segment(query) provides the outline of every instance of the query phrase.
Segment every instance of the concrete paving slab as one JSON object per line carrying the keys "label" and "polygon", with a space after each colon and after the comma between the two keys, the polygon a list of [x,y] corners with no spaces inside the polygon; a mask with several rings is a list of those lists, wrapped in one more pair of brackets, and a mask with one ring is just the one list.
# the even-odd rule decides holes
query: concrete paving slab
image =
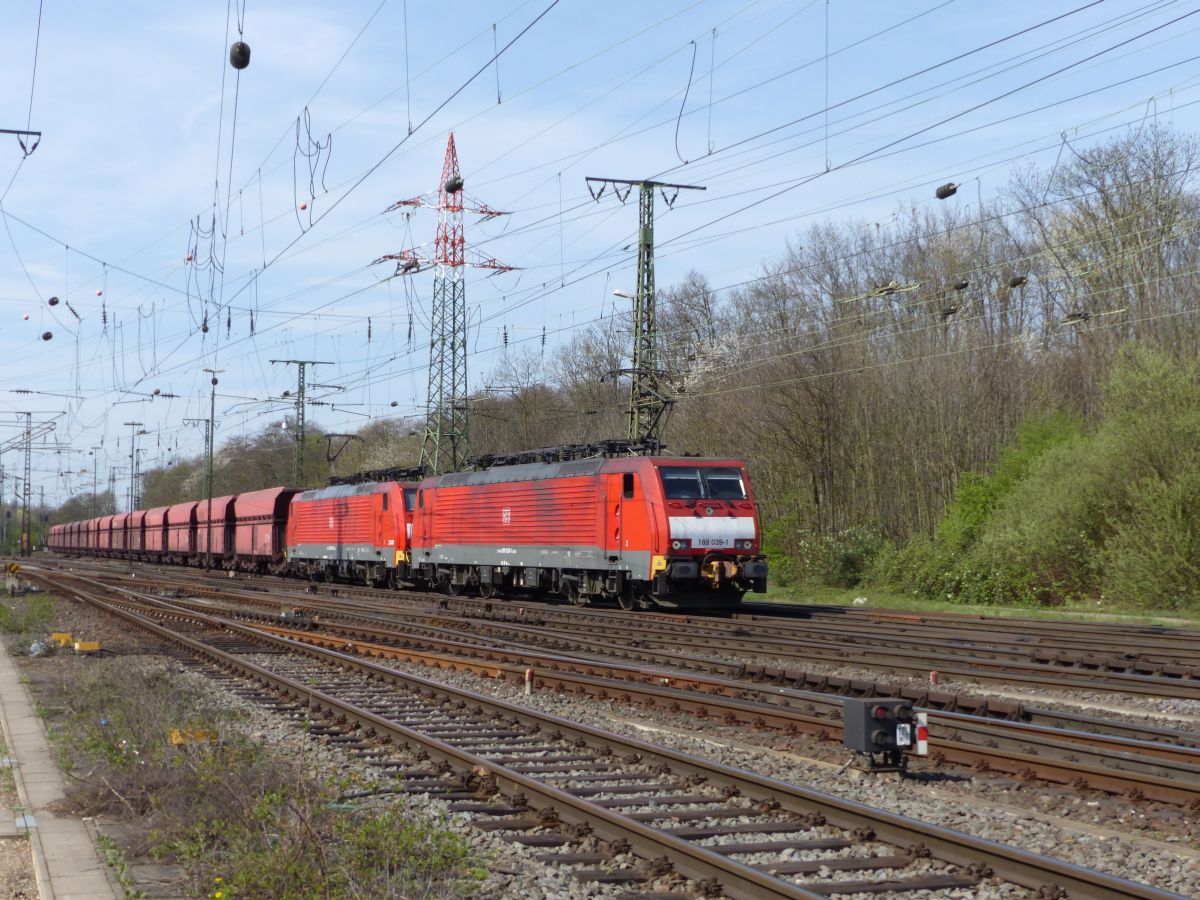
{"label": "concrete paving slab", "polygon": [[[36,881],[42,900],[117,900],[119,894],[108,876],[107,869],[84,820],[55,814],[49,807],[64,796],[64,784],[39,718],[17,668],[5,648],[0,649],[0,726],[11,758],[17,762],[12,768],[21,809],[12,810],[14,822],[21,816],[33,818],[27,831],[34,862]],[[0,816],[0,831],[6,821]]]}

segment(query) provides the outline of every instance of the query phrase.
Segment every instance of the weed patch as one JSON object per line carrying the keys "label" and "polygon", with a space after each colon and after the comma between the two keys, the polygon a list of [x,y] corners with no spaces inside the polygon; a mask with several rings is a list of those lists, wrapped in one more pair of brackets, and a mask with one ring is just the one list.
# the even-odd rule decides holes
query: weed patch
{"label": "weed patch", "polygon": [[0,603],[0,630],[7,633],[19,635],[24,639],[35,633],[44,631],[51,620],[53,613],[53,603],[46,594],[35,592],[10,598]]}
{"label": "weed patch", "polygon": [[160,667],[125,658],[80,660],[55,659],[40,687],[52,738],[74,774],[66,802],[74,812],[138,825],[121,847],[105,847],[111,865],[124,872],[126,854],[184,866],[190,877],[190,889],[199,896],[233,898],[455,897],[467,895],[483,876],[464,839],[443,823],[418,814],[397,802],[354,805],[338,802],[348,784],[329,783],[314,775],[311,760],[278,755],[272,748],[245,735],[238,714],[217,704],[205,689]]}

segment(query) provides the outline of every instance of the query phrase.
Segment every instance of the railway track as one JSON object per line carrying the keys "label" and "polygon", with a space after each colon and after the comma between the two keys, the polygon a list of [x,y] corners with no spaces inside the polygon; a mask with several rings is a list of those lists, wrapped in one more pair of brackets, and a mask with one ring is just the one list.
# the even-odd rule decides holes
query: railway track
{"label": "railway track", "polygon": [[[1173,894],[746,772],[395,671],[367,659],[298,641],[221,617],[195,612],[128,589],[104,588],[124,599],[106,599],[63,580],[43,577],[50,584],[245,682],[249,693],[275,695],[274,704],[316,720],[321,732],[397,773],[396,790],[441,795],[479,819],[479,826],[502,832],[514,840],[552,851],[556,861],[577,868],[577,877],[623,882],[649,896],[817,897],[864,891],[958,890],[1000,880],[1045,897],[1169,897]],[[395,750],[402,744],[425,760],[414,766]],[[629,849],[641,860],[617,863]],[[580,835],[589,835],[590,849],[579,850]],[[157,621],[142,614],[152,604]]]}
{"label": "railway track", "polygon": [[[316,596],[422,609],[437,608],[524,631],[528,640],[580,644],[602,627],[608,643],[628,646],[632,653],[703,654],[776,659],[781,665],[762,664],[766,677],[776,677],[781,669],[794,669],[796,660],[814,660],[926,678],[931,670],[946,678],[978,683],[1057,688],[1200,700],[1200,651],[1187,634],[1137,627],[1130,631],[1138,646],[1087,637],[1060,625],[1023,636],[1011,626],[995,624],[973,631],[965,625],[927,624],[908,614],[817,611],[800,620],[740,615],[735,618],[720,618],[522,603],[323,584]],[[162,571],[168,580],[216,588],[221,579],[169,568]],[[292,581],[271,579],[270,586],[297,591]],[[1053,641],[1054,645],[1030,645],[1030,641]]]}
{"label": "railway track", "polygon": [[768,623],[775,627],[795,622],[865,626],[887,626],[889,633],[910,634],[947,641],[978,642],[982,637],[990,644],[1003,644],[1025,653],[1034,661],[1087,669],[1110,668],[1115,671],[1136,671],[1143,668],[1148,675],[1155,664],[1191,668],[1200,667],[1200,651],[1195,630],[1152,625],[1077,622],[1067,623],[1025,618],[993,617],[954,612],[918,613],[838,607],[812,607],[773,603],[745,603],[735,617],[739,622]]}
{"label": "railway track", "polygon": [[[271,580],[270,589],[288,589],[290,603],[315,613],[333,604],[349,615],[348,603],[361,599],[378,613],[400,614],[401,606],[411,614],[464,613],[464,623],[477,629],[488,628],[500,640],[666,665],[721,670],[809,691],[856,692],[856,681],[796,667],[811,660],[926,679],[931,671],[961,682],[1192,699],[1200,699],[1200,671],[1189,667],[1175,675],[1165,669],[1157,674],[1080,670],[1037,662],[990,658],[944,652],[944,648],[903,649],[781,635],[778,623],[763,625],[752,633],[736,620],[685,617],[655,613],[635,613],[499,601],[487,601],[342,586],[318,588],[315,595],[300,594],[289,581]],[[901,695],[933,708],[989,713],[967,698],[932,689],[927,691],[901,691]],[[166,579],[193,593],[229,594],[229,584],[218,587],[222,580],[167,570]],[[990,701],[986,705],[1015,715],[1016,705]],[[863,681],[872,693],[881,694],[885,685]],[[775,660],[747,663],[735,660],[764,659]],[[606,640],[595,640],[600,629]]]}
{"label": "railway track", "polygon": [[[482,676],[518,682],[529,676],[543,689],[622,699],[626,702],[789,734],[804,733],[835,743],[841,736],[841,697],[718,676],[703,677],[677,669],[649,669],[495,642],[480,642],[472,635],[438,626],[417,631],[392,629],[385,621],[352,615],[346,622],[324,617],[320,632],[277,628],[276,604],[256,592],[234,591],[228,599],[258,603],[265,611],[256,613],[229,603],[216,610],[210,605],[178,600],[174,602],[189,609],[258,621],[277,634],[328,647],[349,648],[361,654],[447,669],[470,670]],[[941,711],[930,712],[932,763],[946,763],[1034,780],[1200,809],[1200,748],[1186,746],[1185,734],[1126,726],[1129,736],[1095,733],[1111,720],[1087,721],[1092,731],[1071,727],[1071,720],[1054,727]]]}
{"label": "railway track", "polygon": [[[739,611],[705,615],[647,611],[631,615],[614,609],[590,607],[577,612],[629,621],[695,622],[718,628],[722,621],[735,627],[764,627],[777,635],[795,632],[824,634],[840,640],[861,638],[866,630],[873,641],[880,627],[886,627],[888,634],[918,643],[922,650],[932,642],[983,652],[996,651],[1022,660],[1087,671],[1102,670],[1138,674],[1154,674],[1164,667],[1169,677],[1188,677],[1189,672],[1200,668],[1200,649],[1196,630],[1155,625],[1047,621],[1038,619],[995,617],[953,612],[925,613],[746,601]],[[435,601],[450,609],[470,612],[501,600],[385,590],[348,585],[321,586],[323,590],[338,589],[342,595],[428,605]],[[192,581],[222,581],[225,574],[138,563],[170,577],[185,574]],[[552,600],[536,601],[538,608],[562,611],[569,608]],[[293,580],[261,577],[266,583],[285,587],[297,585]],[[130,563],[115,560],[89,559],[88,563],[124,567]]]}

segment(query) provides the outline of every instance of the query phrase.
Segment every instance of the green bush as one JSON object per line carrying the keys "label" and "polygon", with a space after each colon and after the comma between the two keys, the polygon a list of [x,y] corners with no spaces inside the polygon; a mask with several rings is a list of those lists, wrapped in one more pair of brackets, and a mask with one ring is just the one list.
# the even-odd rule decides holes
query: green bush
{"label": "green bush", "polygon": [[380,808],[342,809],[343,805],[329,802],[332,796],[309,786],[295,785],[265,793],[257,798],[246,821],[242,811],[230,819],[197,822],[186,836],[170,845],[174,855],[194,869],[205,868],[223,873],[214,877],[215,890],[209,896],[263,900],[306,900],[311,897],[339,898],[455,898],[468,896],[486,874],[478,867],[465,839],[443,823],[415,813],[399,802],[390,802]]}
{"label": "green bush", "polygon": [[1082,423],[1078,418],[1059,413],[1033,416],[1019,427],[1011,445],[1003,449],[993,470],[987,474],[968,472],[963,475],[956,493],[936,531],[937,542],[954,550],[965,550],[975,543],[997,506],[1025,476],[1047,450],[1082,434]]}
{"label": "green bush", "polygon": [[1098,593],[1096,556],[1111,529],[1109,509],[1115,498],[1113,482],[1119,471],[1114,448],[1092,437],[1080,437],[1047,450],[1024,479],[1004,499],[964,561],[965,569],[986,574],[979,587],[989,592],[989,597],[968,596],[963,599],[1027,603],[1056,603],[1085,599]]}
{"label": "green bush", "polygon": [[770,565],[771,581],[776,584],[786,586],[802,580],[796,563],[795,546],[800,530],[795,518],[791,516],[784,516],[762,523],[762,549],[769,559]]}
{"label": "green bush", "polygon": [[792,575],[795,579],[802,582],[812,581],[830,586],[847,588],[857,586],[871,567],[876,556],[888,543],[876,530],[862,527],[852,527],[831,535],[824,535],[808,532],[800,534],[790,554]]}
{"label": "green bush", "polygon": [[1104,388],[1104,418],[1088,433],[1075,419],[1058,415],[1025,424],[989,475],[967,475],[932,540],[918,537],[902,547],[882,550],[871,571],[871,577],[899,590],[974,603],[998,602],[1046,604],[1106,600],[1145,608],[1200,607],[1200,368],[1194,360],[1180,361],[1160,353],[1141,350],[1125,353],[1114,366]]}
{"label": "green bush", "polygon": [[1133,506],[1105,545],[1102,556],[1102,595],[1117,602],[1145,608],[1200,608],[1200,472],[1192,470],[1169,482],[1149,477],[1135,485]]}

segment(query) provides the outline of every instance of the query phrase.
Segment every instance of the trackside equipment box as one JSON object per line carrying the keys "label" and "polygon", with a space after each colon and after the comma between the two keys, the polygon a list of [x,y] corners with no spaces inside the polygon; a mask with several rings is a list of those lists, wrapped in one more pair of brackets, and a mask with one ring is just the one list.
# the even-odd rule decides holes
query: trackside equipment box
{"label": "trackside equipment box", "polygon": [[843,705],[844,733],[842,742],[847,748],[870,757],[872,768],[881,768],[880,761],[889,768],[901,766],[901,752],[910,749],[914,741],[914,718],[912,702],[904,699],[888,698],[844,698]]}

